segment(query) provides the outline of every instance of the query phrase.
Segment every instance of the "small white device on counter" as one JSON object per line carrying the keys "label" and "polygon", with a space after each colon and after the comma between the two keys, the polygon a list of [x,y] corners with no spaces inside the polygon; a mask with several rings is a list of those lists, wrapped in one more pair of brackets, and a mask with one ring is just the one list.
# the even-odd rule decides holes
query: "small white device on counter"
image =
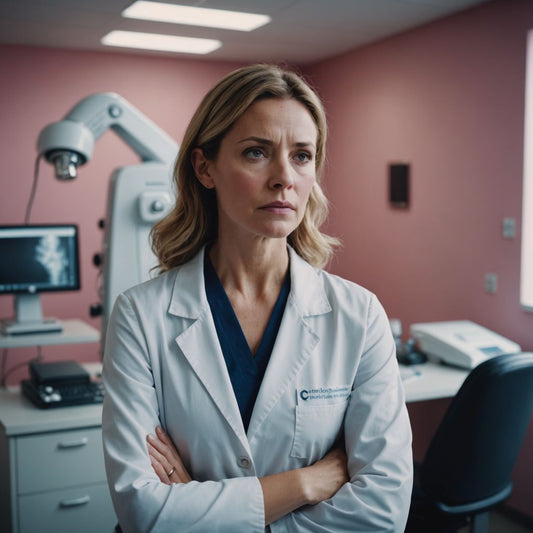
{"label": "small white device on counter", "polygon": [[422,351],[426,353],[430,358],[435,358],[449,364],[469,369],[473,368],[484,361],[495,356],[506,354],[521,353],[521,347],[516,343],[492,331],[473,322],[465,320],[451,321],[413,324],[410,329],[412,337],[417,341]]}

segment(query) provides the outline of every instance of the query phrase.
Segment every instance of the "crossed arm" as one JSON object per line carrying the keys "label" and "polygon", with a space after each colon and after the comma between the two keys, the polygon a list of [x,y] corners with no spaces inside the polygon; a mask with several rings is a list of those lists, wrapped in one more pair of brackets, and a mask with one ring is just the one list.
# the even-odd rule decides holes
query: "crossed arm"
{"label": "crossed arm", "polygon": [[[262,489],[265,509],[265,526],[288,514],[304,505],[312,505],[332,497],[340,488],[343,484],[349,481],[346,456],[343,450],[339,448],[335,448],[322,459],[310,466],[284,472],[259,478]],[[160,481],[168,485],[176,483],[188,483],[192,480],[172,442],[161,427],[156,427],[156,435],[147,435],[147,446],[152,466]]]}

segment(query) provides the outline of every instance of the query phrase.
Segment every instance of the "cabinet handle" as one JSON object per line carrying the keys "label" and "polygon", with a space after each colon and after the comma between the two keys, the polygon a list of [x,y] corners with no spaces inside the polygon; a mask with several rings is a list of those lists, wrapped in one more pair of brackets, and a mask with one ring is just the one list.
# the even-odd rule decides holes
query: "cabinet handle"
{"label": "cabinet handle", "polygon": [[85,446],[88,442],[89,440],[86,436],[82,438],[76,440],[59,442],[57,446],[60,449],[67,449],[80,447]]}
{"label": "cabinet handle", "polygon": [[75,507],[87,504],[90,502],[90,495],[86,495],[78,498],[67,499],[60,501],[59,506],[63,508],[68,508]]}

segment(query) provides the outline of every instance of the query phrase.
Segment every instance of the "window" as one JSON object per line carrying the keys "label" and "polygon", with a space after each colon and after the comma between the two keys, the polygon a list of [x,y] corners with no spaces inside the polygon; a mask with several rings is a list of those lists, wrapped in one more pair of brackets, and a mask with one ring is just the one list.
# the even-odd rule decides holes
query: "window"
{"label": "window", "polygon": [[526,75],[525,108],[524,155],[523,198],[522,223],[522,242],[520,298],[521,304],[525,310],[533,311],[533,30],[528,33]]}

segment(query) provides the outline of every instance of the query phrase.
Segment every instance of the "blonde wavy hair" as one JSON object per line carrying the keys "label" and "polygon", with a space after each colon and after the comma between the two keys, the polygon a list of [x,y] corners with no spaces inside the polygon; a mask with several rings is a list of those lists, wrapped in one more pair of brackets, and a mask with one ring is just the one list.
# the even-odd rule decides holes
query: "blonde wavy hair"
{"label": "blonde wavy hair", "polygon": [[208,242],[217,239],[218,215],[215,190],[206,189],[197,179],[190,156],[195,148],[201,148],[206,158],[212,160],[216,158],[223,137],[255,101],[267,98],[287,98],[297,100],[308,109],[317,127],[316,180],[311,192],[303,219],[299,225],[288,237],[288,241],[298,254],[315,267],[324,267],[332,256],[337,240],[322,233],[318,230],[328,216],[328,203],[319,183],[325,160],[327,129],[325,113],[319,97],[302,78],[295,73],[273,65],[256,64],[235,70],[218,82],[206,95],[193,116],[185,133],[174,168],[173,178],[177,197],[174,209],[151,229],[152,248],[159,261],[158,270],[163,272],[188,261]]}

